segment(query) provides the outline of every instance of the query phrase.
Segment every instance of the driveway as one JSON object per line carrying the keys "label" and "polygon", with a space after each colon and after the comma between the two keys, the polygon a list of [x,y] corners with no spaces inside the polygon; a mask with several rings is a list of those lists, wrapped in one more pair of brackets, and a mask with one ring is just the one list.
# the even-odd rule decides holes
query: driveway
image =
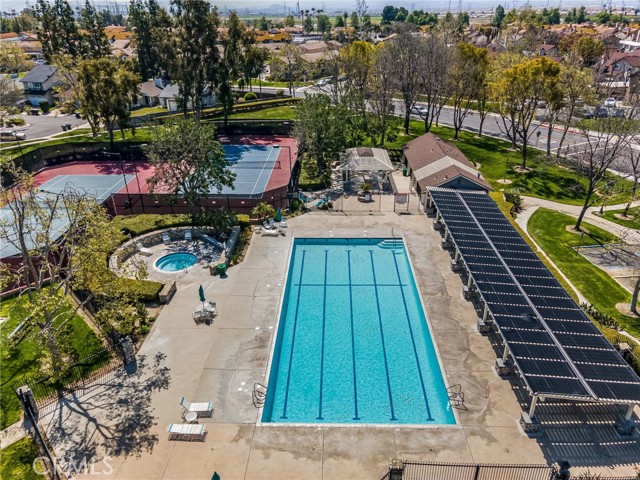
{"label": "driveway", "polygon": [[46,115],[22,115],[22,117],[29,126],[15,128],[17,131],[21,131],[25,133],[28,141],[50,136],[62,132],[62,125],[71,124],[73,128],[86,124],[86,120],[75,118],[75,115],[67,115],[59,114],[55,116],[51,113]]}

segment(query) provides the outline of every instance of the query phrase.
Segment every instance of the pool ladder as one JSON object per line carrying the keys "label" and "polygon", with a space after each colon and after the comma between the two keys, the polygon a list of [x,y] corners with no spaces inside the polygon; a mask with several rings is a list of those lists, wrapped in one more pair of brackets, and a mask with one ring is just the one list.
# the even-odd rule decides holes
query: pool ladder
{"label": "pool ladder", "polygon": [[252,399],[253,403],[256,408],[260,408],[264,405],[266,398],[267,391],[267,387],[259,383],[254,383],[254,386],[252,394]]}

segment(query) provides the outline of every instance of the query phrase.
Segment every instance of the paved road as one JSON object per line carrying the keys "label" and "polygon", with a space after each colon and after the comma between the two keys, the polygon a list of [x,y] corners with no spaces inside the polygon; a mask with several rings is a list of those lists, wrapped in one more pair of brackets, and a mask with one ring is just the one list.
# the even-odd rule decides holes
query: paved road
{"label": "paved road", "polygon": [[49,114],[36,116],[30,115],[23,115],[22,117],[29,126],[16,128],[16,130],[24,132],[27,136],[28,141],[45,137],[62,132],[61,125],[70,124],[75,128],[86,123],[86,121],[81,119],[76,119],[74,115],[60,115],[56,116]]}

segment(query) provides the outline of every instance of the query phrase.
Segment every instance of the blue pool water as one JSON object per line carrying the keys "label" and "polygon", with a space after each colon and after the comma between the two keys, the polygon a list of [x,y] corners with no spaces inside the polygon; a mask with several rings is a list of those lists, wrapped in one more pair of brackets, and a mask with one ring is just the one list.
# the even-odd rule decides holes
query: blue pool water
{"label": "blue pool water", "polygon": [[265,406],[262,422],[317,423],[455,424],[441,372],[403,242],[391,239],[296,239],[291,257],[286,288],[274,351]]}
{"label": "blue pool water", "polygon": [[185,252],[180,252],[176,253],[172,253],[159,258],[156,262],[155,265],[157,269],[167,272],[175,272],[184,270],[194,265],[197,261],[197,257],[191,253]]}

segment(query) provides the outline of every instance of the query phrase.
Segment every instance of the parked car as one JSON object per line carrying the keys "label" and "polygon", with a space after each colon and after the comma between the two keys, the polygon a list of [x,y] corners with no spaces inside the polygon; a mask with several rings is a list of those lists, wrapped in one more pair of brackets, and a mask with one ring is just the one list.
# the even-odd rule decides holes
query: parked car
{"label": "parked car", "polygon": [[22,132],[17,132],[14,130],[3,130],[1,131],[0,132],[0,139],[5,141],[26,140],[26,134]]}
{"label": "parked car", "polygon": [[35,65],[46,65],[46,60],[42,59],[35,60]]}
{"label": "parked car", "polygon": [[626,113],[624,109],[622,108],[614,108],[609,112],[609,116],[616,118],[624,118],[626,115]]}
{"label": "parked car", "polygon": [[616,99],[612,97],[607,97],[609,98],[606,98],[603,105],[605,106],[603,107],[616,107]]}
{"label": "parked car", "polygon": [[321,79],[316,82],[314,86],[321,87],[328,85],[330,83],[330,79],[328,79],[324,78],[326,79]]}
{"label": "parked car", "polygon": [[421,106],[415,106],[411,108],[411,114],[418,115],[422,117],[424,117],[427,115],[428,111],[425,107]]}

